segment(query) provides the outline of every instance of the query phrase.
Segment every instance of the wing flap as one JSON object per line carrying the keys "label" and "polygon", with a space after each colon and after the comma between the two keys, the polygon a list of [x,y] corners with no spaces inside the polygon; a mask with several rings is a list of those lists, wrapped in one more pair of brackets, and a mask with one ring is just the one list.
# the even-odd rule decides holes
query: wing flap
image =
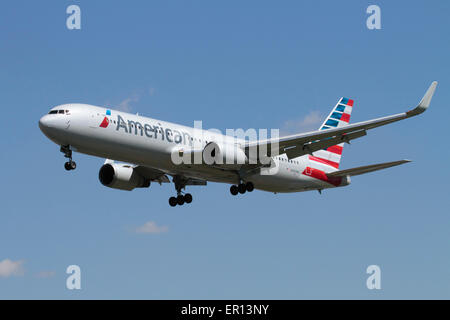
{"label": "wing flap", "polygon": [[194,178],[188,178],[186,182],[186,185],[195,186],[203,186],[207,185],[207,181],[205,180],[198,179]]}
{"label": "wing flap", "polygon": [[333,177],[354,176],[363,174],[391,167],[400,165],[405,163],[412,162],[409,160],[401,160],[397,161],[389,162],[377,164],[358,167],[350,169],[342,170],[329,173],[326,174],[329,178]]}

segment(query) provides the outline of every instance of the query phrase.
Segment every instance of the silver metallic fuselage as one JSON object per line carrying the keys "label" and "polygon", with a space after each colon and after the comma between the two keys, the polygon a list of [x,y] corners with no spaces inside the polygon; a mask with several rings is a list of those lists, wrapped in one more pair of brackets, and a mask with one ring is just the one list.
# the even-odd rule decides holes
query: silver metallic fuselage
{"label": "silver metallic fuselage", "polygon": [[[116,160],[157,169],[173,176],[177,175],[209,181],[233,184],[239,183],[239,176],[236,170],[229,170],[204,164],[180,165],[174,164],[171,158],[172,153],[175,147],[191,148],[191,143],[186,138],[178,144],[166,134],[166,130],[184,132],[191,137],[200,136],[204,137],[201,143],[204,147],[205,141],[235,141],[234,137],[230,137],[206,130],[202,130],[114,110],[111,116],[107,115],[108,109],[84,104],[68,104],[55,107],[51,110],[68,110],[69,114],[47,114],[40,119],[39,126],[43,133],[56,144],[63,146],[69,145],[74,151],[102,158]],[[295,192],[335,187],[333,185],[305,174],[306,168],[312,167],[327,173],[337,170],[329,166],[310,161],[307,155],[298,158],[290,162],[282,155],[274,158],[275,167],[271,169],[271,174],[262,174],[258,172],[247,177],[246,181],[252,181],[256,189],[274,192]],[[117,116],[135,123],[155,125],[162,130],[151,136],[143,129],[133,128],[127,130],[118,127]],[[105,127],[100,126],[105,116],[110,120],[109,124]]]}

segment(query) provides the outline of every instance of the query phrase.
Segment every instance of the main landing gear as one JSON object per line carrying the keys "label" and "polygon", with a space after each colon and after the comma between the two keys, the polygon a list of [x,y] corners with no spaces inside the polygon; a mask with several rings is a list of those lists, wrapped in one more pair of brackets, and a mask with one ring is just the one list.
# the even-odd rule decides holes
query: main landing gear
{"label": "main landing gear", "polygon": [[69,161],[65,162],[64,167],[67,171],[74,170],[76,169],[76,162],[72,160],[72,151],[70,148],[70,146],[66,145],[68,146],[61,146],[60,152],[64,153],[64,157],[69,159]]}
{"label": "main landing gear", "polygon": [[185,179],[181,178],[183,177],[176,176],[173,179],[174,185],[175,183],[175,188],[177,192],[177,197],[170,197],[169,199],[169,203],[171,207],[176,207],[174,206],[180,205],[180,206],[186,203],[188,204],[192,202],[193,198],[191,194],[187,193],[183,194],[181,190],[185,188],[186,184]]}
{"label": "main landing gear", "polygon": [[169,202],[170,206],[175,207],[176,205],[180,205],[180,206],[186,203],[188,204],[192,202],[193,199],[191,194],[189,193],[184,194],[184,195],[180,193],[177,197],[171,197],[169,198]]}
{"label": "main landing gear", "polygon": [[254,186],[252,182],[248,182],[244,183],[241,182],[240,184],[236,185],[232,185],[230,188],[230,193],[234,196],[238,194],[238,193],[243,194],[248,191],[248,192],[252,192],[254,190]]}

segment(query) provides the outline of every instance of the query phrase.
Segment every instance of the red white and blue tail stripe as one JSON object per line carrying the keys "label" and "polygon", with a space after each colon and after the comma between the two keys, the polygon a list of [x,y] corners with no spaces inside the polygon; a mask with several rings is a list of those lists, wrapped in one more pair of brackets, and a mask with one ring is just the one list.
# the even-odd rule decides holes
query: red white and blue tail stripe
{"label": "red white and blue tail stripe", "polygon": [[[324,130],[332,128],[337,128],[345,126],[349,124],[350,118],[354,103],[354,100],[346,98],[341,98],[324,122],[321,126],[319,130]],[[318,162],[332,167],[338,169],[342,154],[344,143],[342,143],[337,145],[329,147],[325,149],[314,152],[314,153],[308,157],[312,161]]]}

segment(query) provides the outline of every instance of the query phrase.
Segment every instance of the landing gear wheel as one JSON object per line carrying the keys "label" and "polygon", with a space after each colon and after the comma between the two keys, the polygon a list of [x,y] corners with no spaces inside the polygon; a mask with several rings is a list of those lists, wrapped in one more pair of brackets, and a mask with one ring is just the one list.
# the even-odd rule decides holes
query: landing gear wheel
{"label": "landing gear wheel", "polygon": [[175,207],[177,204],[177,198],[173,197],[171,197],[170,196],[169,201],[170,206]]}
{"label": "landing gear wheel", "polygon": [[179,204],[180,206],[184,204],[185,202],[184,196],[182,195],[178,195],[176,199],[177,199],[178,206]]}
{"label": "landing gear wheel", "polygon": [[189,204],[190,203],[191,203],[193,199],[191,194],[188,193],[184,195],[184,199],[185,203]]}
{"label": "landing gear wheel", "polygon": [[233,196],[237,195],[239,191],[238,192],[238,187],[236,185],[232,185],[230,188],[230,192]]}
{"label": "landing gear wheel", "polygon": [[172,198],[176,199],[174,200],[169,200],[170,204],[171,202],[176,203],[176,205],[190,204],[193,200],[193,196],[189,193],[185,193],[183,192],[189,179],[183,176],[177,175],[176,174],[173,178],[173,183],[175,184],[175,188],[177,196]]}
{"label": "landing gear wheel", "polygon": [[69,145],[63,145],[65,146],[61,146],[60,151],[65,154],[63,156],[69,160],[64,164],[64,166],[67,171],[74,170],[76,169],[76,164],[72,159],[72,151]]}
{"label": "landing gear wheel", "polygon": [[252,182],[247,182],[246,185],[246,189],[248,192],[252,192],[254,190],[254,186]]}
{"label": "landing gear wheel", "polygon": [[242,183],[238,185],[238,189],[239,193],[244,194],[246,191],[246,185]]}
{"label": "landing gear wheel", "polygon": [[73,161],[69,161],[65,163],[64,166],[67,171],[74,170],[76,169],[76,163]]}

